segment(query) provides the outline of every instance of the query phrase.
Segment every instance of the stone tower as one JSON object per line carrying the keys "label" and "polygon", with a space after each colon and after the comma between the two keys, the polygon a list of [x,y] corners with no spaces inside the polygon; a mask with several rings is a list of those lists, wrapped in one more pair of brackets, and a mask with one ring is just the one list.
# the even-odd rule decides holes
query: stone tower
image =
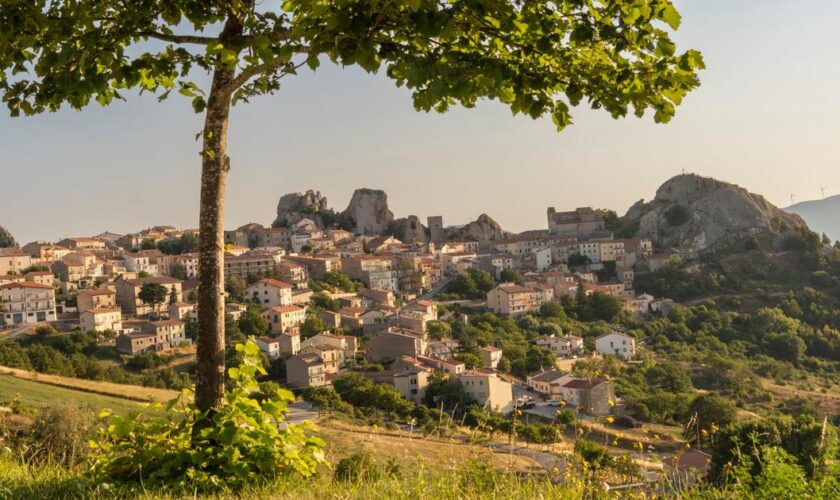
{"label": "stone tower", "polygon": [[427,225],[429,229],[430,235],[430,241],[436,243],[442,241],[444,237],[444,233],[443,222],[442,216],[428,216],[427,219]]}

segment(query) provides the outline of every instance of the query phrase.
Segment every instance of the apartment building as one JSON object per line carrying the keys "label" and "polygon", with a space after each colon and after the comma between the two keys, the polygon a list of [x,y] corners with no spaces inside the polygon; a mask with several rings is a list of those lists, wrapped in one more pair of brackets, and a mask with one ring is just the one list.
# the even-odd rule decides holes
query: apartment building
{"label": "apartment building", "polygon": [[[537,311],[542,304],[546,301],[547,294],[547,290],[541,290],[508,283],[503,283],[487,292],[487,306],[493,313],[504,315],[519,315]],[[553,289],[551,289],[551,297],[553,297]]]}
{"label": "apartment building", "polygon": [[5,325],[10,326],[22,324],[32,324],[45,321],[53,321],[57,319],[55,307],[55,295],[53,287],[28,281],[0,284],[0,314]]}
{"label": "apartment building", "polygon": [[275,279],[268,278],[260,280],[249,286],[245,289],[244,296],[246,300],[258,302],[265,307],[269,307],[288,306],[292,304],[292,291],[293,287],[291,284]]}

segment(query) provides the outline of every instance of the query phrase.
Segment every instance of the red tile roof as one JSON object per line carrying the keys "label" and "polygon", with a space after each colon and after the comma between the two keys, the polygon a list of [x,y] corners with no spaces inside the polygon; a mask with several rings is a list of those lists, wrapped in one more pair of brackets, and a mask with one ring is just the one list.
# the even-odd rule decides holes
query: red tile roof
{"label": "red tile roof", "polygon": [[45,285],[29,281],[20,281],[22,282],[17,282],[0,285],[0,288],[4,289],[19,288],[32,288],[53,290],[53,286]]}

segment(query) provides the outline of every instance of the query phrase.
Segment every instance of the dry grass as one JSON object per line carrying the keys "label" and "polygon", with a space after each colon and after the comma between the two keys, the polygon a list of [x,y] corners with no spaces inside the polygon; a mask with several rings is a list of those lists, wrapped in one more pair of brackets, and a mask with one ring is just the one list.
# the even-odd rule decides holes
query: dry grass
{"label": "dry grass", "polygon": [[811,390],[797,387],[793,384],[787,385],[781,385],[765,379],[762,384],[764,389],[770,392],[773,396],[776,404],[798,397],[807,399],[813,402],[817,409],[823,413],[829,415],[834,415],[840,412],[840,394],[836,387],[824,390]]}
{"label": "dry grass", "polygon": [[353,425],[333,419],[323,419],[317,423],[317,434],[325,440],[329,459],[333,463],[357,451],[365,450],[380,458],[393,458],[405,466],[428,466],[434,468],[454,469],[472,458],[490,459],[496,468],[519,472],[540,473],[545,472],[535,461],[521,456],[499,453],[482,446],[466,444],[454,439],[449,440],[412,434],[402,431]]}
{"label": "dry grass", "polygon": [[180,394],[178,391],[97,381],[37,373],[28,371],[5,367],[0,367],[0,374],[9,375],[13,377],[25,380],[35,381],[40,383],[103,395],[144,402],[149,401],[165,402],[175,398]]}

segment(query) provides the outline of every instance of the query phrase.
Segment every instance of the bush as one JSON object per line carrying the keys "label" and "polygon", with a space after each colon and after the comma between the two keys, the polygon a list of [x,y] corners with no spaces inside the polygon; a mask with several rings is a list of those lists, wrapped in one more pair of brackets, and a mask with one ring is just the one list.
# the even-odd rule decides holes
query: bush
{"label": "bush", "polygon": [[359,481],[370,482],[374,482],[386,477],[399,475],[400,469],[399,464],[395,462],[393,458],[389,459],[385,464],[378,464],[370,453],[366,452],[357,452],[347,457],[340,460],[335,469],[334,474],[335,479],[346,482],[355,482]]}
{"label": "bush", "polygon": [[665,211],[665,219],[670,226],[677,227],[683,225],[691,219],[691,212],[684,206],[677,204]]}
{"label": "bush", "polygon": [[99,481],[122,481],[198,490],[238,490],[260,478],[268,478],[282,474],[313,475],[318,465],[325,462],[320,439],[306,436],[303,425],[281,427],[288,404],[295,399],[289,390],[277,389],[274,394],[262,395],[256,379],[257,374],[266,375],[257,344],[251,338],[244,344],[238,344],[235,349],[242,354],[240,366],[228,369],[228,385],[232,388],[226,393],[223,405],[207,416],[193,404],[173,400],[166,407],[168,414],[161,416],[120,417],[104,411],[106,425],[92,442],[90,464],[92,476]]}
{"label": "bush", "polygon": [[65,465],[73,465],[79,463],[87,454],[89,450],[88,440],[93,436],[95,428],[95,420],[93,412],[70,404],[58,406],[52,406],[43,408],[33,424],[31,434],[36,443],[29,458],[38,462],[48,461]]}

